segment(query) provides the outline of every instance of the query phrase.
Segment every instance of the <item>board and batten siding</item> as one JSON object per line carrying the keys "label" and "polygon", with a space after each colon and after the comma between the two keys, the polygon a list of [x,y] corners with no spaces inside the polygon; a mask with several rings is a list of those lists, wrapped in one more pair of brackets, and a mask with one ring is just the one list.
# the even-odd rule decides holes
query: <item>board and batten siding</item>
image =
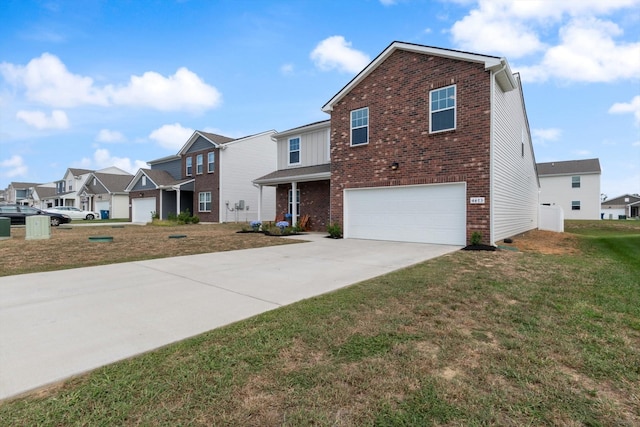
{"label": "board and batten siding", "polygon": [[[299,134],[278,138],[277,144],[278,158],[278,162],[277,166],[278,170],[296,167],[304,167],[325,164],[329,163],[329,124],[324,128],[305,133],[303,131]],[[301,137],[300,150],[300,164],[290,166],[288,162],[288,144],[290,138]]]}
{"label": "board and batten siding", "polygon": [[[538,194],[539,188],[534,158],[519,77],[517,78],[518,88],[504,93],[494,81],[493,86],[492,147],[492,211],[493,225],[491,238],[494,243],[500,240],[538,227]],[[521,154],[524,144],[524,155]]]}
{"label": "board and batten siding", "polygon": [[[276,214],[275,201],[275,187],[264,186],[262,192],[262,218],[258,218],[258,208],[259,190],[252,181],[273,171],[276,166],[276,154],[271,137],[275,132],[269,131],[225,144],[225,148],[218,151],[220,158],[220,197],[218,201],[212,199],[212,203],[219,203],[220,222],[241,222],[258,220],[265,221],[273,221]],[[230,211],[240,200],[244,200],[245,206],[249,206],[249,210],[235,211]],[[193,195],[197,203],[198,194]],[[229,202],[228,209],[225,201]]]}

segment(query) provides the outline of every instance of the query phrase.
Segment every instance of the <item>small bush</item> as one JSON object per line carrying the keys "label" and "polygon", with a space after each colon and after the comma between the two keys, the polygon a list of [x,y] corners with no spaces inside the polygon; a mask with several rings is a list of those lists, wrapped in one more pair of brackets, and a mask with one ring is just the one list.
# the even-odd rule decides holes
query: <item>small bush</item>
{"label": "small bush", "polygon": [[342,236],[342,231],[341,226],[337,223],[332,223],[327,226],[327,231],[332,238],[341,238]]}
{"label": "small bush", "polygon": [[471,245],[478,245],[481,243],[482,239],[482,235],[480,232],[476,231],[472,233],[471,238]]}

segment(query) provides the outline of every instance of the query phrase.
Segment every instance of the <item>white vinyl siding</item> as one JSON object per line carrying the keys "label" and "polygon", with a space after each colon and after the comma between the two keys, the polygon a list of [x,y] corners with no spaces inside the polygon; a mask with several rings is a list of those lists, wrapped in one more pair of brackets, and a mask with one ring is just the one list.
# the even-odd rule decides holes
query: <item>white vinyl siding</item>
{"label": "white vinyl siding", "polygon": [[[492,166],[491,197],[490,201],[493,222],[492,244],[500,240],[536,228],[538,224],[538,185],[537,176],[523,100],[519,87],[508,92],[503,92],[499,85],[492,81],[493,92],[492,137]],[[524,157],[522,153],[523,137],[524,139]]]}
{"label": "white vinyl siding", "polygon": [[[580,175],[580,188],[573,188],[573,179],[571,175],[540,176],[540,183],[541,187],[540,196],[540,203],[555,206],[559,206],[563,209],[565,218],[569,220],[578,219],[584,219],[595,220],[600,219],[601,206],[600,197],[600,179],[601,175],[597,173]],[[573,201],[580,201],[580,210],[574,210],[571,203]]]}
{"label": "white vinyl siding", "polygon": [[[258,209],[259,189],[253,185],[252,180],[272,172],[276,169],[276,152],[271,138],[273,134],[271,131],[238,140],[225,144],[226,149],[218,151],[219,161],[219,168],[217,172],[220,177],[220,199],[211,201],[219,204],[220,222],[226,222],[237,221],[241,222],[257,220],[268,221],[273,221],[276,215],[275,200],[275,187],[262,186],[262,218],[258,218]],[[233,208],[240,200],[244,200],[248,209],[233,211],[228,210],[225,202],[229,200],[229,207]]]}
{"label": "white vinyl siding", "polygon": [[[300,162],[292,167],[302,167],[311,166],[329,163],[329,151],[328,146],[329,142],[329,124],[326,128],[318,129],[312,132],[300,134]],[[289,167],[289,139],[295,136],[286,136],[278,139],[278,169],[285,169]]]}

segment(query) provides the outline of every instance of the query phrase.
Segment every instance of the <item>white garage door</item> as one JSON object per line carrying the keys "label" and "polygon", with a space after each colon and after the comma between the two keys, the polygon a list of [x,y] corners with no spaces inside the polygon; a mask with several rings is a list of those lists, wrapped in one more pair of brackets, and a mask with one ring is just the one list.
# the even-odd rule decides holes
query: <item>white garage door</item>
{"label": "white garage door", "polygon": [[132,222],[141,223],[146,223],[152,221],[152,216],[151,212],[156,211],[156,197],[150,198],[141,198],[132,200]]}
{"label": "white garage door", "polygon": [[443,244],[466,245],[466,192],[464,183],[448,184],[350,189],[344,191],[344,238],[352,238]]}

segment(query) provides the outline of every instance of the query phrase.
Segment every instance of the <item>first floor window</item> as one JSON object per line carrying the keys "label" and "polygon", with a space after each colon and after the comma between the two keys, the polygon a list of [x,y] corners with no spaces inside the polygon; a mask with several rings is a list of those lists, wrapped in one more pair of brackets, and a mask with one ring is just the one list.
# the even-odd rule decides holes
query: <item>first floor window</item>
{"label": "first floor window", "polygon": [[200,192],[199,195],[199,212],[207,212],[211,211],[211,192]]}
{"label": "first floor window", "polygon": [[198,174],[202,174],[203,172],[203,156],[202,154],[198,154],[196,157],[196,173]]}
{"label": "first floor window", "polygon": [[430,133],[456,129],[456,86],[454,85],[443,88],[430,91]]}
{"label": "first floor window", "polygon": [[369,124],[368,119],[368,115],[369,111],[367,107],[351,111],[351,145],[353,146],[357,145],[368,144],[368,130]]}
{"label": "first floor window", "polygon": [[[288,212],[291,216],[293,211],[292,197],[293,193],[292,189],[289,189],[288,194]],[[301,216],[300,215],[300,189],[296,189],[296,207],[297,217]]]}
{"label": "first floor window", "polygon": [[581,181],[580,176],[572,176],[572,188],[580,188],[581,184]]}
{"label": "first floor window", "polygon": [[213,152],[209,152],[208,155],[208,171],[209,173],[214,172],[215,168],[215,153]]}
{"label": "first floor window", "polygon": [[187,176],[191,176],[192,174],[192,157],[187,157],[186,160],[186,174]]}
{"label": "first floor window", "polygon": [[572,210],[580,210],[580,201],[572,201],[571,203],[572,207],[571,205]]}

